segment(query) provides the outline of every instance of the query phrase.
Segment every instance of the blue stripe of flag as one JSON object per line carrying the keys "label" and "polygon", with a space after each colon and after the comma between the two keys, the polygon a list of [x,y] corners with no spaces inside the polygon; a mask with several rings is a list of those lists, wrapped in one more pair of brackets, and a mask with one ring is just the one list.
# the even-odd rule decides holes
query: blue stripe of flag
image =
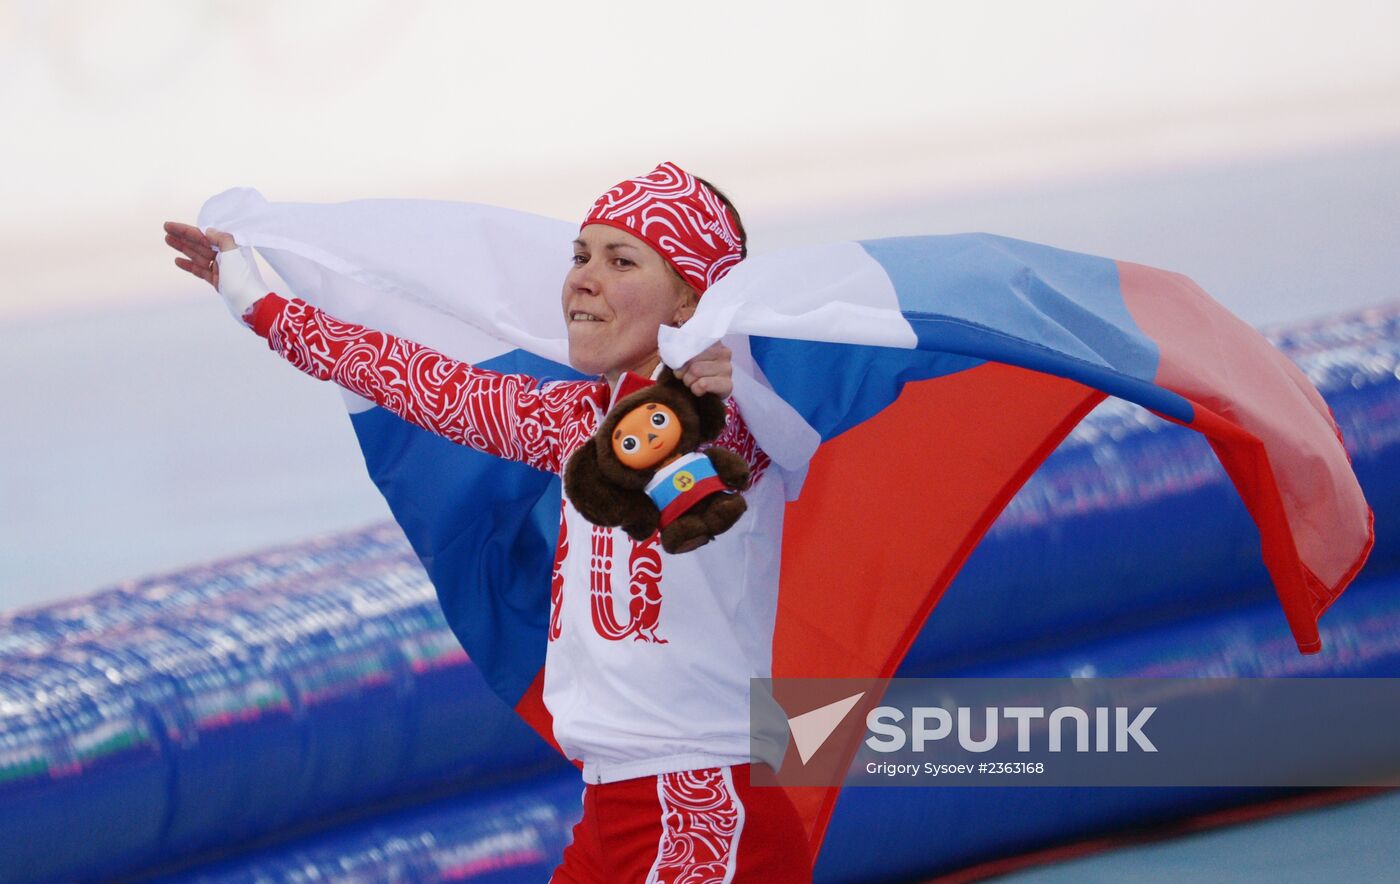
{"label": "blue stripe of flag", "polygon": [[[377,407],[350,416],[370,473],[434,585],[447,622],[495,692],[513,706],[521,698],[544,663],[549,613],[550,583],[562,493],[558,477],[464,447],[407,422],[385,409]],[[479,364],[499,372],[528,374],[538,378],[577,379],[583,377],[568,367],[517,350]]]}

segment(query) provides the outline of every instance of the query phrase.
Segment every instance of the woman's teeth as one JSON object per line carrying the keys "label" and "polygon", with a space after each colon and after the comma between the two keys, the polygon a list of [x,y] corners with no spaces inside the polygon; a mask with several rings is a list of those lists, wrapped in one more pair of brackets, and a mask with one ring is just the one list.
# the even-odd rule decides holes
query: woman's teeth
{"label": "woman's teeth", "polygon": [[576,312],[571,314],[571,320],[576,321],[600,321],[598,318],[586,313]]}

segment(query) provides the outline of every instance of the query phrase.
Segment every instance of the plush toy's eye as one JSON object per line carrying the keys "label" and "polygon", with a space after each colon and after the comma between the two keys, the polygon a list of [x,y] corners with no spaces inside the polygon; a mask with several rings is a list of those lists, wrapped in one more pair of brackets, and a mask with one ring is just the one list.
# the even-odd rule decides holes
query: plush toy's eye
{"label": "plush toy's eye", "polygon": [[622,449],[627,452],[635,451],[639,446],[639,440],[634,436],[627,436],[620,443]]}
{"label": "plush toy's eye", "polygon": [[650,422],[653,427],[660,428],[667,426],[669,423],[669,416],[664,412],[659,411],[654,413],[650,417]]}

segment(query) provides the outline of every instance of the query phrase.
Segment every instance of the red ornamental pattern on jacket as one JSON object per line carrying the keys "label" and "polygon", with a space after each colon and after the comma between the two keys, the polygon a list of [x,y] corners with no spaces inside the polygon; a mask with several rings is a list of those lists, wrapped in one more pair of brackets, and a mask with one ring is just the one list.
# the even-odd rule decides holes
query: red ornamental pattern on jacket
{"label": "red ornamental pattern on jacket", "polygon": [[[610,390],[604,381],[565,381],[542,384],[530,376],[496,373],[449,357],[420,344],[336,319],[302,300],[267,294],[244,317],[272,348],[301,371],[319,379],[333,381],[424,429],[474,449],[561,476],[570,455],[593,435],[609,402]],[[636,640],[665,643],[657,634],[661,608],[662,561],[657,536],[630,543],[628,621],[620,621],[613,604],[612,571],[614,530],[592,525],[590,552],[590,610],[595,631],[603,638],[616,641],[631,636]],[[748,464],[755,483],[770,462],[747,429],[733,401],[729,402],[726,428],[715,443],[738,453]],[[551,584],[551,615],[547,638],[556,640],[562,632],[563,568],[570,547],[563,505]]]}
{"label": "red ornamental pattern on jacket", "polygon": [[564,502],[561,498],[560,529],[551,579],[551,614],[547,637],[548,642],[559,638],[562,633],[561,614],[564,582],[563,571],[564,562],[568,553],[568,544]]}

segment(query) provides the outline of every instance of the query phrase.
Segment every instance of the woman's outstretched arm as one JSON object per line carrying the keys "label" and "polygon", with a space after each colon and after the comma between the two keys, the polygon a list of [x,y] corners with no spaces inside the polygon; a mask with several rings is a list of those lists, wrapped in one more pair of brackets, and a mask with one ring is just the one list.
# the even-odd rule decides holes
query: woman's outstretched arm
{"label": "woman's outstretched arm", "polygon": [[577,410],[589,408],[595,385],[585,382],[540,383],[534,377],[490,371],[452,358],[420,344],[336,318],[296,297],[287,298],[268,290],[255,269],[228,239],[227,244],[212,239],[222,247],[217,261],[222,275],[220,291],[232,310],[288,362],[313,377],[334,382],[421,427],[465,446],[550,472],[560,472],[566,433],[582,431]]}

